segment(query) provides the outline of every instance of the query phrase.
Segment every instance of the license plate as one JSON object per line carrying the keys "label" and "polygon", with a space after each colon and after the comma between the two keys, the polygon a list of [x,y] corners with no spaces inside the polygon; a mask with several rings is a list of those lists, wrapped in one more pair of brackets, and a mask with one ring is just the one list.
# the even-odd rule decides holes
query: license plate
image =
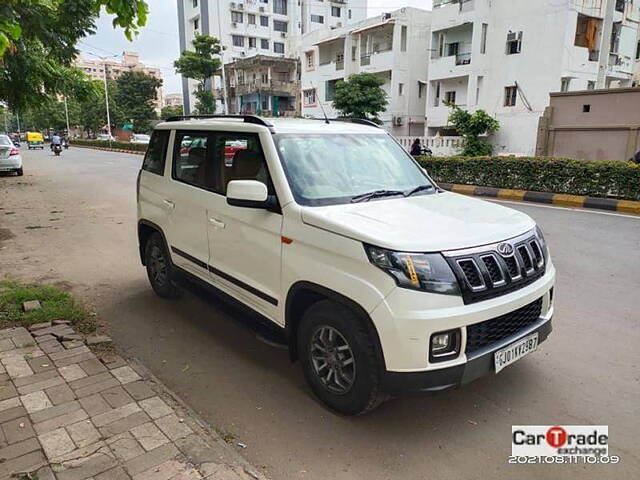
{"label": "license plate", "polygon": [[536,350],[538,345],[538,333],[536,332],[521,339],[499,350],[494,353],[495,367],[495,372],[498,373],[505,367],[513,363],[519,359]]}

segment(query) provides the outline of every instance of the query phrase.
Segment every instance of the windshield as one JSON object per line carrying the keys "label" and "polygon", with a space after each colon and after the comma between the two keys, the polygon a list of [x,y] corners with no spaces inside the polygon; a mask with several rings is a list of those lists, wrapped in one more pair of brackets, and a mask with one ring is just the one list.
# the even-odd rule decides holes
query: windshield
{"label": "windshield", "polygon": [[383,134],[364,135],[359,134],[332,135],[328,134],[276,134],[274,138],[287,178],[297,203],[304,205],[326,205],[391,198],[399,198],[403,195],[420,195],[433,193],[436,189],[418,165],[389,135]]}
{"label": "windshield", "polygon": [[10,137],[8,137],[4,135],[0,135],[0,146],[13,146],[13,144],[9,138]]}

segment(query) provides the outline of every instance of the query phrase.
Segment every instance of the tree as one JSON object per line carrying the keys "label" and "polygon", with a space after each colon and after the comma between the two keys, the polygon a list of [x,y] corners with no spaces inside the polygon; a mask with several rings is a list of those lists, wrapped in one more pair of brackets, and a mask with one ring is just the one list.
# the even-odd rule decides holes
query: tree
{"label": "tree", "polygon": [[197,112],[203,114],[210,114],[215,113],[215,98],[213,92],[207,89],[207,82],[220,68],[222,63],[219,57],[221,49],[218,39],[208,35],[196,35],[192,43],[194,51],[186,50],[182,52],[180,58],[174,62],[177,73],[181,73],[184,77],[193,79],[198,82],[195,94],[197,100],[196,105]]}
{"label": "tree", "polygon": [[493,151],[493,147],[489,142],[486,136],[481,137],[481,135],[490,135],[498,131],[500,125],[498,121],[489,115],[482,109],[476,110],[473,114],[456,106],[452,105],[452,110],[449,116],[448,121],[455,127],[457,131],[463,138],[463,149],[461,154],[465,156],[487,156],[491,155]]}
{"label": "tree", "polygon": [[162,84],[162,80],[142,72],[130,71],[122,74],[117,81],[117,93],[115,100],[118,106],[125,116],[127,120],[131,120],[133,124],[133,131],[139,133],[146,132],[151,129],[150,120],[157,118],[154,102],[157,96],[157,91]]}
{"label": "tree", "polygon": [[333,107],[340,112],[342,116],[349,117],[373,120],[377,123],[381,123],[378,117],[379,113],[383,112],[388,104],[386,92],[380,87],[384,84],[384,80],[374,74],[366,73],[350,75],[346,81],[338,81],[335,87],[335,91],[333,103]]}
{"label": "tree", "polygon": [[161,109],[161,112],[160,117],[164,120],[170,117],[175,116],[183,115],[183,106],[179,105],[177,106],[166,106]]}
{"label": "tree", "polygon": [[51,96],[56,94],[77,95],[87,95],[85,76],[71,65],[77,54],[76,43],[81,39],[95,32],[95,22],[104,6],[107,13],[114,15],[113,25],[124,29],[125,34],[130,40],[146,22],[148,7],[144,0],[1,0],[0,8],[0,100],[6,102],[12,110],[26,110],[27,107],[46,103]]}

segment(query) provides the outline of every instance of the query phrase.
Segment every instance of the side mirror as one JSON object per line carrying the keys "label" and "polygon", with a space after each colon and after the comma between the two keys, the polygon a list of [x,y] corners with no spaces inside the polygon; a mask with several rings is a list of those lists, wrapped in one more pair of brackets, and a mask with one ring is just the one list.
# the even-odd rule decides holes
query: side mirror
{"label": "side mirror", "polygon": [[276,197],[268,195],[267,187],[264,183],[254,180],[231,180],[227,186],[227,202],[229,205],[248,208],[257,208],[268,209],[272,208]]}

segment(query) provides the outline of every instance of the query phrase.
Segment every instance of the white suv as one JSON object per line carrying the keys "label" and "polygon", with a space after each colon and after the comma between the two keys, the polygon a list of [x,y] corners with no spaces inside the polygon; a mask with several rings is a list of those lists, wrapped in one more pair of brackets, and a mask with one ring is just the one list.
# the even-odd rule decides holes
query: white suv
{"label": "white suv", "polygon": [[362,120],[266,120],[253,116],[216,116],[209,118],[173,118],[155,127],[138,179],[139,252],[154,291],[163,298],[178,295],[177,281],[182,278],[195,280],[243,304],[282,329],[288,341],[291,358],[300,360],[310,388],[327,406],[346,415],[367,412],[389,396],[411,392],[431,392],[459,386],[488,373],[496,372],[535,349],[550,334],[555,273],[542,232],[526,214],[495,204],[442,191],[388,133]]}

